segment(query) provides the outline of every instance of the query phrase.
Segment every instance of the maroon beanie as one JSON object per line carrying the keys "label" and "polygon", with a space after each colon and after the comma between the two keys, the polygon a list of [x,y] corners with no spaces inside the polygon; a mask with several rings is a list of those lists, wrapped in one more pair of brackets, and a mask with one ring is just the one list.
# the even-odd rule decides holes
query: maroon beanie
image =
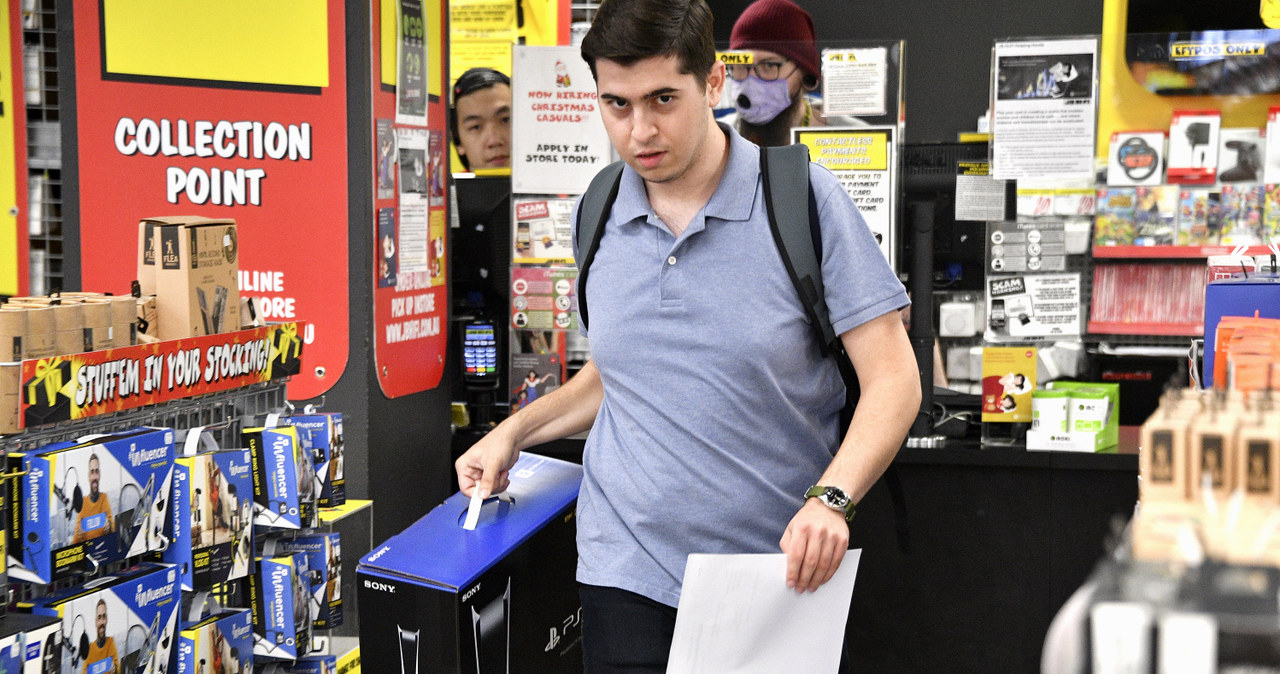
{"label": "maroon beanie", "polygon": [[802,70],[816,77],[821,75],[820,59],[816,46],[815,30],[811,16],[802,8],[789,0],[755,0],[739,17],[731,30],[730,49],[757,49],[775,52],[797,63]]}

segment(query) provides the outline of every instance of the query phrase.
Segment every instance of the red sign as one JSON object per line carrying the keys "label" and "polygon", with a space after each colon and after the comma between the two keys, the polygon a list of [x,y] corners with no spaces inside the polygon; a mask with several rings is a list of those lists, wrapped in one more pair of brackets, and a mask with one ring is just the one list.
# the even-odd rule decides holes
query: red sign
{"label": "red sign", "polygon": [[[396,81],[383,66],[383,55],[396,55],[394,45],[381,44],[381,35],[391,35],[401,42],[401,51],[419,44],[421,28],[416,21],[402,23],[400,32],[382,29],[383,22],[395,22],[395,12],[382,13],[389,3],[370,2],[373,21],[372,67],[375,163],[374,170],[375,210],[369,214],[370,236],[374,239],[373,284],[374,318],[374,360],[380,389],[389,399],[431,389],[440,383],[444,367],[448,327],[446,248],[446,138],[447,100],[438,93],[447,90],[444,45],[444,0],[427,0],[420,5],[408,2],[424,14],[427,82],[426,127],[397,122],[397,90],[387,83]],[[427,161],[420,164],[410,161],[419,150],[405,142],[424,135]],[[416,271],[408,271],[409,251],[418,251]],[[412,195],[422,188],[430,195],[425,205]],[[412,61],[401,59],[401,69]],[[426,189],[417,181],[427,178]],[[390,153],[400,149],[394,162]],[[415,175],[424,168],[425,176]]]}
{"label": "red sign", "polygon": [[19,426],[25,427],[85,418],[253,384],[293,375],[300,371],[303,326],[296,322],[247,330],[42,359],[22,361]]}
{"label": "red sign", "polygon": [[[74,16],[82,283],[86,290],[126,294],[135,275],[138,220],[151,216],[194,215],[237,220],[241,251],[239,284],[242,296],[261,297],[268,321],[307,321],[301,337],[308,346],[308,369],[292,378],[287,393],[293,399],[314,398],[329,389],[342,375],[348,360],[348,198],[347,95],[344,2],[291,6],[296,21],[279,21],[279,6],[233,18],[220,15],[213,26],[191,17],[167,17],[163,4],[142,9],[123,3],[77,3]],[[241,52],[280,50],[279,42],[308,59],[241,58]],[[145,41],[148,18],[154,18],[151,35],[179,29],[198,33],[180,41]],[[246,3],[184,8],[181,12],[232,11]],[[157,43],[171,55],[137,59],[138,53],[155,54]],[[266,31],[276,35],[271,40],[251,38]],[[179,28],[163,25],[163,20],[177,21]]]}

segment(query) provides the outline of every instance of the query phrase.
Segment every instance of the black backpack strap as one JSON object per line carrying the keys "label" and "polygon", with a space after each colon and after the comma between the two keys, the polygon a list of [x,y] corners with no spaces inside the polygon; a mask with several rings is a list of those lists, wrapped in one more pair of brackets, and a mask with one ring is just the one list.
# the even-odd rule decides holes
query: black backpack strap
{"label": "black backpack strap", "polygon": [[606,166],[594,177],[581,199],[577,214],[578,219],[576,225],[579,257],[576,261],[578,268],[578,303],[579,321],[585,329],[588,325],[587,303],[585,289],[590,264],[598,249],[613,204],[618,194],[624,163],[619,161]]}
{"label": "black backpack strap", "polygon": [[831,325],[826,305],[821,271],[820,238],[815,240],[814,231],[817,227],[811,206],[813,200],[809,182],[809,159],[807,146],[799,144],[785,146],[761,148],[760,162],[768,220],[776,246],[813,326],[817,330],[823,355],[829,354],[838,338]]}

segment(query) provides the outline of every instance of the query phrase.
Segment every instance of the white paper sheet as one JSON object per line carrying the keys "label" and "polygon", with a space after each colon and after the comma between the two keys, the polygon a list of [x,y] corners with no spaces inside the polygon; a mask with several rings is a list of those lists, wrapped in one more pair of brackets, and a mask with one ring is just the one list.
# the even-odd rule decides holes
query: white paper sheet
{"label": "white paper sheet", "polygon": [[464,530],[473,530],[476,528],[483,502],[483,500],[480,496],[481,490],[477,484],[473,489],[463,527]]}
{"label": "white paper sheet", "polygon": [[667,670],[668,674],[705,672],[773,674],[777,672],[796,671],[812,674],[837,671],[848,613],[861,550],[848,550],[834,577],[815,592],[799,594],[785,585],[786,557],[782,554],[728,555],[692,554],[688,559]]}

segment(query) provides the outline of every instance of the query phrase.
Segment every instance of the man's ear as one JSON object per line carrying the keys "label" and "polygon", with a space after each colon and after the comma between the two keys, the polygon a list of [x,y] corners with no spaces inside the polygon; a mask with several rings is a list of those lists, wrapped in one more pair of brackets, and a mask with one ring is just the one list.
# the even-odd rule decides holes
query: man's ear
{"label": "man's ear", "polygon": [[706,91],[709,107],[713,109],[718,106],[723,92],[727,76],[725,64],[721,61],[717,59],[713,63],[708,75],[706,83]]}

